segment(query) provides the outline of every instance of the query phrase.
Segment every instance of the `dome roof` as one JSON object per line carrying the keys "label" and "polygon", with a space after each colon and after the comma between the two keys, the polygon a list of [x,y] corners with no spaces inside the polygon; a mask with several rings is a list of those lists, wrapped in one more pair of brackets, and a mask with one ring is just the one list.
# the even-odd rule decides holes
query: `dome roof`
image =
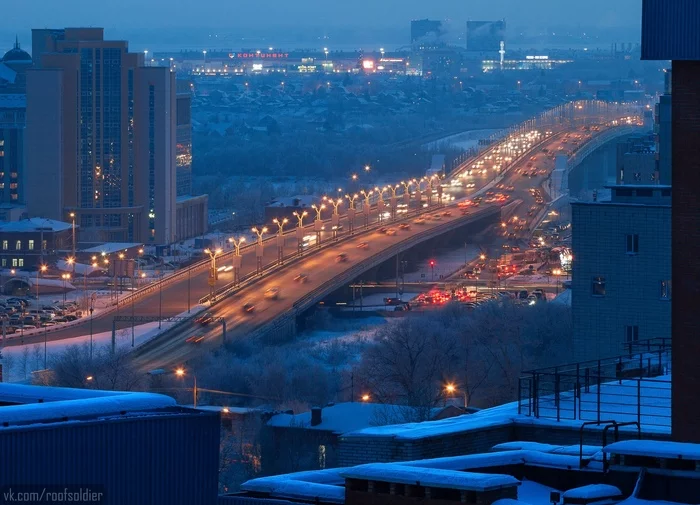
{"label": "dome roof", "polygon": [[6,53],[0,61],[7,63],[8,62],[24,62],[31,63],[32,59],[30,55],[25,51],[21,49],[18,40],[16,40],[14,47]]}

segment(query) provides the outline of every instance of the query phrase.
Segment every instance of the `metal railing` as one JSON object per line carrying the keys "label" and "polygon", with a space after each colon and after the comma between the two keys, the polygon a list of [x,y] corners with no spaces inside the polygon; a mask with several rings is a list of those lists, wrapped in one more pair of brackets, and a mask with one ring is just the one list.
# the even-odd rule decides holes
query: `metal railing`
{"label": "metal railing", "polygon": [[[349,282],[366,271],[382,263],[396,254],[404,251],[423,241],[445,232],[445,229],[455,227],[455,220],[442,224],[396,243],[390,249],[386,249],[361,262],[330,280],[323,283],[316,288],[300,298],[288,309],[284,312],[279,314],[275,320],[261,326],[248,334],[248,338],[259,338],[289,324],[291,319],[295,318],[315,303],[321,298],[336,289],[341,285]],[[487,207],[463,217],[465,221],[471,221],[477,218],[484,218],[492,214],[500,213],[500,207]]]}
{"label": "metal railing", "polygon": [[630,344],[628,353],[613,358],[588,361],[524,372],[519,380],[518,395],[518,414],[540,418],[594,422],[611,419],[617,422],[636,422],[641,425],[670,426],[671,408],[671,384],[669,376],[671,365],[670,342],[666,339],[655,339]]}

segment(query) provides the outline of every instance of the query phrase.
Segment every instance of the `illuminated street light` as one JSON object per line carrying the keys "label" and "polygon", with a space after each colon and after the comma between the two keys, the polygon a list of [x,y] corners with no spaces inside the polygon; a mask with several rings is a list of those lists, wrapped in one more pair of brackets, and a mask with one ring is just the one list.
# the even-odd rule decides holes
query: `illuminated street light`
{"label": "illuminated street light", "polygon": [[298,220],[298,227],[301,228],[303,227],[303,220],[308,214],[307,210],[300,213],[294,210],[293,214]]}
{"label": "illuminated street light", "polygon": [[371,169],[370,165],[365,165],[364,169],[366,173],[367,172],[370,172]]}
{"label": "illuminated street light", "polygon": [[353,181],[357,181],[358,177],[358,175],[356,174],[352,174],[351,178]]}
{"label": "illuminated street light", "polygon": [[[458,390],[457,386],[453,383],[449,383],[445,385],[445,391],[450,395],[454,394],[458,392]],[[468,404],[466,391],[463,391],[464,399],[464,408],[466,409]]]}
{"label": "illuminated street light", "polygon": [[359,195],[357,194],[349,195],[350,194],[346,195],[346,197],[349,201],[350,207],[350,209],[355,209],[355,201],[358,199]]}
{"label": "illuminated street light", "polygon": [[368,394],[364,394],[361,396],[361,400],[364,402],[368,402],[370,399],[370,395]]}
{"label": "illuminated street light", "polygon": [[325,204],[318,205],[314,204],[313,203],[312,207],[316,212],[316,219],[319,221],[323,220],[322,219],[321,215],[322,211],[326,208]]}
{"label": "illuminated street light", "polygon": [[278,225],[278,233],[279,235],[283,235],[284,231],[283,232],[284,225],[288,223],[288,219],[286,218],[281,219],[281,220],[277,218],[273,218],[273,223]]}
{"label": "illuminated street light", "polygon": [[339,206],[343,204],[343,199],[341,198],[336,199],[338,200],[333,200],[332,198],[324,197],[324,200],[332,205],[334,209],[334,215],[339,215],[339,210],[338,212]]}
{"label": "illuminated street light", "polygon": [[251,231],[252,231],[258,236],[257,243],[260,245],[264,244],[263,243],[263,235],[268,232],[268,228],[266,227],[262,227],[262,229],[258,229],[257,227],[253,227]]}
{"label": "illuminated street light", "polygon": [[246,241],[246,237],[241,237],[238,239],[232,237],[227,240],[234,246],[235,254],[236,256],[240,256],[240,248],[242,244]]}
{"label": "illuminated street light", "polygon": [[[195,374],[192,374],[193,379],[194,383],[193,392],[193,405],[195,409],[197,406],[197,379]],[[175,374],[179,377],[185,377],[186,373],[184,369],[183,368],[179,368],[175,370]]]}
{"label": "illuminated street light", "polygon": [[212,250],[208,248],[203,251],[206,253],[210,256],[211,262],[211,266],[212,272],[216,273],[216,257],[220,255],[222,253],[222,249],[219,248],[215,250]]}

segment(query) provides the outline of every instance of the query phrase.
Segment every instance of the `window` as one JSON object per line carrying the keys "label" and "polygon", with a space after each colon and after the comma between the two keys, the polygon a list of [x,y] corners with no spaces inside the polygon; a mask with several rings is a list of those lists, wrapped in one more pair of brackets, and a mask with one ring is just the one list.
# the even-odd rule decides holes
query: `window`
{"label": "window", "polygon": [[318,453],[319,469],[325,469],[326,467],[326,446],[324,445],[319,445],[318,449]]}
{"label": "window", "polygon": [[605,283],[605,277],[594,277],[592,281],[592,296],[605,296],[606,292]]}
{"label": "window", "polygon": [[21,250],[22,246],[22,244],[21,240],[17,240],[15,249],[17,250]]}
{"label": "window", "polygon": [[16,258],[13,258],[12,261],[12,267],[16,267],[18,266],[17,263],[18,263]]}
{"label": "window", "polygon": [[24,260],[23,258],[19,258],[18,261],[18,267],[24,267]]}
{"label": "window", "polygon": [[671,280],[663,280],[661,281],[660,282],[660,297],[663,299],[670,300],[671,298]]}
{"label": "window", "polygon": [[632,326],[625,326],[625,342],[629,343],[630,342],[638,341],[639,339],[639,328],[636,324]]}
{"label": "window", "polygon": [[639,234],[626,234],[626,254],[637,254],[639,251]]}
{"label": "window", "polygon": [[637,189],[636,192],[636,196],[641,197],[652,197],[653,195],[653,190],[649,189]]}
{"label": "window", "polygon": [[30,240],[32,239],[28,240],[28,250],[34,250],[34,240]]}
{"label": "window", "polygon": [[2,243],[2,249],[4,250],[8,250],[8,240],[3,240]]}
{"label": "window", "polygon": [[42,251],[48,250],[47,249],[47,241],[45,240],[43,241],[42,242]]}
{"label": "window", "polygon": [[7,265],[7,259],[3,258],[1,261],[1,265],[2,267],[6,267]]}

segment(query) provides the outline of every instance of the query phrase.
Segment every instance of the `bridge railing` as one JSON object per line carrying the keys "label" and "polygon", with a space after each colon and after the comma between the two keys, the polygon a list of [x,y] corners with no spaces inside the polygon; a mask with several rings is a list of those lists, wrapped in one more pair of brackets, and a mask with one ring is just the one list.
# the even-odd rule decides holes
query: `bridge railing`
{"label": "bridge railing", "polygon": [[[351,281],[364,272],[382,263],[393,256],[412,247],[417,243],[441,234],[449,229],[463,224],[450,221],[410,237],[400,240],[389,249],[382,251],[346,270],[341,274],[330,280],[323,283],[316,288],[300,298],[288,309],[272,322],[265,324],[248,334],[248,338],[258,338],[288,324],[290,319],[294,318],[315,303],[318,299],[332,291],[339,286]],[[486,207],[463,217],[465,222],[488,217],[490,215],[500,215],[500,207]]]}
{"label": "bridge railing", "polygon": [[[558,126],[564,128],[579,125],[596,124],[619,118],[626,115],[634,115],[639,113],[639,106],[628,104],[616,104],[593,100],[579,100],[556,106],[520,123],[493,134],[488,138],[490,143],[506,138],[511,135],[522,133],[535,129]],[[111,305],[115,308],[119,305],[129,303],[162,288],[183,280],[186,276],[206,270],[210,263],[210,259],[204,259],[182,270],[178,270],[160,279],[125,296]],[[227,251],[220,256],[219,261],[225,261],[233,256],[234,251]],[[493,146],[468,161],[470,163],[489,152],[494,147]],[[247,250],[255,245],[250,243],[241,249]],[[372,203],[376,203],[379,197],[373,194]],[[313,223],[304,228],[313,231]],[[275,236],[271,235],[265,241],[275,240]],[[295,232],[291,229],[286,235]]]}

